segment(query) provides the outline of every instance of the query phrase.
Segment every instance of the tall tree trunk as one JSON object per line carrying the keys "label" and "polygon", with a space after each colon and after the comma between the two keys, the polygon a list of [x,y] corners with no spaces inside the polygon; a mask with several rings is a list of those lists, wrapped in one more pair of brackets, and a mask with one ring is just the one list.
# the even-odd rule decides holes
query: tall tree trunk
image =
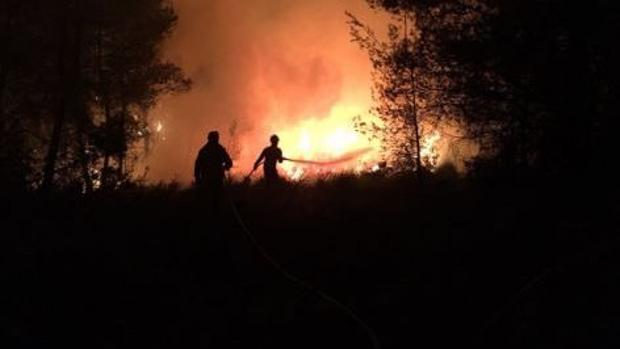
{"label": "tall tree trunk", "polygon": [[[125,94],[123,92],[122,102],[121,100],[122,105],[120,125],[120,132],[122,132],[122,139],[125,145],[127,144],[126,135],[126,122],[127,117],[128,109],[127,103],[124,98]],[[118,176],[119,180],[123,179],[125,172],[125,165],[126,151],[124,148],[118,155]]]}
{"label": "tall tree trunk", "polygon": [[[410,118],[414,128],[414,131],[415,169],[416,174],[420,174],[422,170],[421,148],[420,141],[420,132],[417,102],[417,90],[415,72],[415,62],[411,61],[408,66],[409,74],[410,91],[409,102]],[[404,39],[408,50],[409,48],[409,35],[407,11],[404,11]]]}
{"label": "tall tree trunk", "polygon": [[410,76],[412,87],[412,100],[411,104],[412,112],[412,120],[414,128],[415,149],[416,163],[416,173],[419,174],[422,169],[421,149],[420,140],[420,131],[418,115],[418,111],[416,99],[416,90],[414,72],[413,74],[413,67],[410,71]]}
{"label": "tall tree trunk", "polygon": [[90,169],[87,151],[88,136],[87,134],[89,127],[89,118],[84,101],[82,88],[84,88],[82,81],[81,61],[82,49],[82,37],[83,25],[79,17],[75,26],[75,45],[73,45],[73,52],[72,81],[76,82],[72,100],[73,111],[74,117],[77,121],[77,139],[78,153],[82,176],[87,194],[93,191],[93,183],[90,174]]}
{"label": "tall tree trunk", "polygon": [[58,156],[63,128],[65,122],[66,104],[66,96],[62,95],[60,99],[58,109],[55,116],[51,140],[46,157],[43,180],[41,188],[44,192],[49,190],[52,187],[55,173],[55,169]]}
{"label": "tall tree trunk", "polygon": [[78,142],[80,161],[81,170],[82,174],[82,178],[84,182],[86,191],[87,193],[91,193],[93,191],[94,187],[90,172],[89,158],[87,152],[87,148],[85,140],[83,134],[82,136],[82,131],[78,130],[79,134],[80,133]]}
{"label": "tall tree trunk", "polygon": [[[104,83],[103,72],[104,59],[103,54],[103,25],[100,20],[97,24],[96,57],[96,77],[99,95],[104,114],[104,120],[103,125],[105,125],[104,134],[107,139],[110,135],[110,130],[109,130],[111,118],[111,109],[109,91],[109,87],[107,84],[107,79]],[[110,185],[110,161],[111,155],[108,146],[104,146],[103,163],[100,180],[102,188],[108,188]],[[97,4],[99,13],[103,13],[103,2],[100,0]]]}
{"label": "tall tree trunk", "polygon": [[[109,120],[110,108],[107,95],[104,91],[103,76],[102,72],[103,68],[103,26],[102,21],[100,18],[97,22],[96,39],[96,48],[95,52],[96,58],[96,81],[99,99],[103,107],[104,113],[104,125],[106,125]],[[100,182],[102,187],[107,187],[108,181],[109,153],[107,149],[104,149],[104,161],[100,176]],[[102,0],[97,1],[97,12],[103,15],[103,8]]]}
{"label": "tall tree trunk", "polygon": [[68,38],[67,28],[68,24],[66,19],[62,19],[60,26],[60,44],[58,54],[58,72],[60,96],[59,96],[57,108],[54,119],[52,134],[44,166],[43,181],[40,189],[45,192],[49,191],[53,185],[56,165],[64,126],[66,117],[68,98],[68,83],[66,61],[66,50]]}
{"label": "tall tree trunk", "polygon": [[7,82],[9,70],[9,61],[10,63],[9,55],[11,51],[10,47],[9,47],[11,35],[12,11],[9,1],[5,1],[2,11],[4,12],[4,20],[3,33],[0,34],[2,39],[0,44],[6,51],[4,54],[0,55],[0,120],[5,120],[4,115],[5,111],[4,106],[4,100],[5,90]]}
{"label": "tall tree trunk", "polygon": [[113,135],[113,131],[110,126],[111,118],[111,109],[109,96],[106,94],[104,94],[103,99],[104,117],[105,115],[104,126],[104,136],[107,140],[104,147],[104,158],[103,167],[101,173],[101,183],[103,187],[108,188],[110,187],[111,183],[110,184],[112,171],[110,167],[110,160],[112,155],[110,149],[108,142]]}
{"label": "tall tree trunk", "polygon": [[8,67],[7,67],[5,62],[1,62],[3,63],[0,63],[0,120],[4,121],[5,120],[4,116],[5,112],[4,98],[5,88],[8,76]]}

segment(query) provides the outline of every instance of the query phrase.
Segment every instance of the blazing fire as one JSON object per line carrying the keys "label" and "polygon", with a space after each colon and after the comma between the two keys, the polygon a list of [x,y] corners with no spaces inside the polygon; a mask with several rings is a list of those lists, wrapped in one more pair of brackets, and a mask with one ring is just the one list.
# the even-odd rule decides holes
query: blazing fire
{"label": "blazing fire", "polygon": [[357,172],[372,168],[378,161],[380,145],[377,141],[372,142],[355,130],[352,116],[357,114],[363,109],[338,103],[329,113],[326,117],[307,117],[295,123],[272,129],[280,138],[280,145],[286,158],[301,161],[285,161],[282,165],[282,171],[290,180],[299,180],[333,173],[352,172]]}
{"label": "blazing fire", "polygon": [[424,166],[431,169],[431,171],[437,166],[440,155],[438,148],[441,140],[441,135],[439,131],[434,130],[421,139],[421,144],[420,155]]}
{"label": "blazing fire", "polygon": [[[330,174],[376,172],[381,169],[382,157],[380,153],[381,145],[379,140],[370,140],[355,129],[353,119],[347,111],[356,108],[334,108],[331,114],[324,119],[308,118],[277,133],[281,140],[280,146],[286,158],[301,161],[287,161],[282,164],[283,173],[291,180],[297,181],[302,179],[315,178]],[[423,138],[421,144],[421,155],[425,166],[432,167],[436,166],[440,157],[441,133],[435,129]]]}
{"label": "blazing fire", "polygon": [[[270,134],[277,134],[280,139],[280,144],[284,157],[293,161],[285,161],[279,166],[281,175],[292,181],[311,180],[335,174],[351,173],[358,174],[378,172],[390,165],[389,154],[382,152],[382,145],[379,138],[370,139],[365,135],[356,130],[353,115],[360,115],[363,107],[345,106],[339,102],[325,117],[308,117],[293,123],[274,123],[274,127],[261,129],[259,133],[242,134],[237,137],[225,134],[224,144],[235,158],[235,166],[232,173],[234,178],[244,178],[250,171],[254,160]],[[454,155],[450,155],[451,148],[455,143],[452,134],[460,134],[458,126],[446,125],[434,127],[425,125],[421,141],[421,156],[423,166],[432,171],[445,162],[455,163]],[[153,120],[153,129],[160,136],[159,140],[166,140],[163,136],[165,130],[164,123],[160,120]],[[261,177],[263,171],[253,173],[256,179]],[[236,153],[235,149],[240,147],[242,151]],[[205,141],[199,138],[199,142]]]}
{"label": "blazing fire", "polygon": [[[329,120],[325,122],[314,120],[309,120],[304,122],[296,128],[282,132],[282,148],[286,150],[286,158],[317,162],[317,164],[303,164],[292,162],[286,162],[282,165],[284,170],[291,179],[296,180],[306,177],[330,173],[355,171],[371,165],[376,161],[378,155],[371,143],[355,131],[352,126],[345,123],[340,125]],[[357,156],[346,156],[352,153],[360,154]]]}
{"label": "blazing fire", "polygon": [[[279,167],[281,175],[298,180],[334,173],[359,173],[381,171],[385,162],[389,168],[394,165],[379,139],[368,140],[367,135],[356,132],[354,116],[366,117],[373,104],[371,91],[373,67],[366,53],[352,43],[344,12],[349,11],[383,28],[390,20],[369,8],[366,2],[355,0],[332,1],[328,0],[275,2],[266,9],[264,1],[208,1],[174,0],[175,7],[179,12],[179,25],[165,48],[166,57],[182,66],[195,83],[191,91],[181,96],[167,96],[151,112],[150,139],[155,142],[141,165],[149,168],[149,180],[155,182],[172,180],[191,183],[196,154],[206,140],[206,134],[212,130],[220,131],[222,144],[227,148],[234,160],[233,177],[244,178],[249,174],[258,155],[269,142],[269,135],[277,134],[285,157],[306,162],[284,162]],[[460,161],[449,149],[454,139],[442,131],[460,135],[458,131],[451,128],[423,127],[422,151],[423,163],[431,166]],[[229,13],[235,13],[235,22],[227,19]],[[262,171],[255,171],[256,178],[260,177]]]}

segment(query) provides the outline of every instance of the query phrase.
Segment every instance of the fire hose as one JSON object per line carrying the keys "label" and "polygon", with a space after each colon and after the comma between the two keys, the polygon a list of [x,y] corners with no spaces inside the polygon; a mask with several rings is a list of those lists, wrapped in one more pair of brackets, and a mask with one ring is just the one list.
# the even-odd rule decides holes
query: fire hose
{"label": "fire hose", "polygon": [[[298,286],[321,299],[333,305],[359,325],[362,330],[366,333],[372,345],[372,349],[380,349],[381,345],[375,332],[352,308],[344,304],[332,296],[296,276],[290,272],[273,258],[262,246],[256,237],[245,223],[238,210],[229,191],[228,200],[235,218],[245,237],[251,244],[265,261],[278,273],[293,284]],[[258,165],[246,177],[247,180],[256,170],[260,165]]]}
{"label": "fire hose", "polygon": [[[334,159],[319,161],[314,160],[298,159],[294,159],[283,157],[282,160],[297,163],[309,165],[324,166],[329,166],[344,163],[355,159],[366,153],[372,151],[372,148],[367,147],[356,150],[343,154],[338,158]],[[265,162],[261,162],[256,166],[255,166],[251,172],[245,177],[246,180],[250,178],[253,173],[257,170],[259,166]]]}
{"label": "fire hose", "polygon": [[[372,150],[371,148],[365,148],[347,153],[336,159],[328,160],[324,161],[320,161],[301,159],[282,158],[282,160],[301,164],[321,166],[329,166],[339,164],[353,160],[365,153],[366,153]],[[245,176],[244,181],[248,181],[250,178],[259,167],[265,163],[261,162],[256,166],[255,166],[249,174]]]}

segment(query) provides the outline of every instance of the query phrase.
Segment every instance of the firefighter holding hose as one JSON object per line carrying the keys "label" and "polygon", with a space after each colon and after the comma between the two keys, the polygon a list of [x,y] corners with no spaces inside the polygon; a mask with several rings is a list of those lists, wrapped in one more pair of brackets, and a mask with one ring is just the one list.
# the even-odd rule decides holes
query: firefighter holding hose
{"label": "firefighter holding hose", "polygon": [[278,135],[272,135],[270,138],[271,145],[265,148],[261,153],[254,165],[254,171],[256,171],[263,162],[264,176],[265,180],[268,185],[271,185],[279,182],[280,177],[279,177],[277,169],[277,163],[281,163],[287,159],[283,157],[282,150],[278,147],[279,139]]}

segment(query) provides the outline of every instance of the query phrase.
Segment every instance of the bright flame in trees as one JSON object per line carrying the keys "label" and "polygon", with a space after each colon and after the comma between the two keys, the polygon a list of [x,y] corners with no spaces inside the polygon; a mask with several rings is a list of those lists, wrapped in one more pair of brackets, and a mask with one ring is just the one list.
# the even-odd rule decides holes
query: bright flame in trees
{"label": "bright flame in trees", "polygon": [[439,143],[441,139],[441,135],[439,131],[435,130],[426,135],[424,138],[421,138],[421,144],[420,155],[422,159],[422,165],[433,170],[437,166],[438,160],[440,155],[438,149]]}
{"label": "bright flame in trees", "polygon": [[276,132],[280,138],[280,146],[283,150],[285,158],[322,162],[327,163],[322,165],[312,164],[303,164],[292,162],[286,162],[282,164],[283,171],[289,179],[296,180],[333,173],[352,172],[362,168],[371,168],[376,163],[379,156],[378,151],[380,144],[370,141],[355,130],[352,116],[361,112],[359,107],[338,105],[333,108],[328,116],[323,118],[311,117],[306,118],[296,124],[281,128]]}
{"label": "bright flame in trees", "polygon": [[[282,130],[277,132],[281,140],[280,145],[286,158],[321,162],[325,164],[303,164],[292,162],[286,162],[282,164],[283,171],[290,180],[299,180],[328,174],[349,172],[351,173],[376,172],[380,170],[379,163],[384,159],[380,153],[381,145],[379,139],[371,141],[365,136],[355,130],[351,110],[359,110],[353,107],[335,107],[328,117],[320,119],[310,117]],[[422,139],[421,146],[421,155],[425,166],[432,168],[437,166],[440,155],[439,150],[442,139],[439,131],[433,130]]]}

